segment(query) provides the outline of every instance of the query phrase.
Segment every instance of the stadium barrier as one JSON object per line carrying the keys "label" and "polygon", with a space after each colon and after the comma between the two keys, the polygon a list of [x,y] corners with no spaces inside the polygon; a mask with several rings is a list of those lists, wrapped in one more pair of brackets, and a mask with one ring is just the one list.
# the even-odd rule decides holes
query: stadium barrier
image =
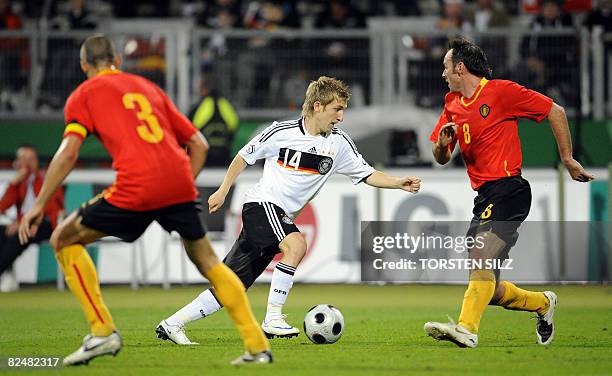
{"label": "stadium barrier", "polygon": [[[251,120],[283,117],[299,108],[304,90],[309,80],[323,74],[336,76],[345,80],[354,88],[353,105],[404,105],[409,103],[426,110],[439,106],[445,89],[440,70],[446,40],[460,32],[441,32],[414,19],[371,18],[367,30],[284,30],[272,33],[243,30],[219,30],[197,29],[190,20],[110,20],[96,29],[113,37],[124,60],[124,69],[148,77],[165,89],[185,113],[198,99],[198,84],[203,72],[214,78],[221,92],[236,104],[242,116]],[[592,33],[586,29],[572,29],[532,31],[518,25],[511,28],[469,33],[488,53],[496,77],[510,78],[551,95],[573,115],[592,116],[597,120],[612,116],[612,100],[609,94],[612,80],[608,79],[611,36],[596,28]],[[78,45],[92,32],[76,30],[65,32],[46,30],[2,31],[0,37],[5,46],[0,52],[4,72],[0,78],[0,115],[4,118],[60,118],[62,105],[70,91],[84,78],[78,65]]]}
{"label": "stadium barrier", "polygon": [[[395,174],[419,175],[423,180],[422,191],[416,195],[394,190],[377,190],[365,185],[354,186],[343,176],[333,176],[316,199],[303,210],[296,223],[306,237],[309,246],[308,251],[296,275],[296,281],[308,283],[361,283],[360,255],[361,221],[443,221],[464,222],[470,219],[474,194],[464,171],[452,169],[445,170],[412,170],[389,170]],[[543,282],[566,281],[602,281],[609,277],[609,249],[593,235],[576,235],[574,223],[608,223],[610,175],[606,169],[593,170],[598,180],[588,184],[572,183],[565,172],[561,181],[556,171],[548,169],[525,169],[523,174],[531,183],[533,194],[532,206],[528,222],[546,224],[546,231],[520,237],[517,246],[532,247],[533,255],[537,255],[537,263],[519,259],[524,272],[544,277],[532,281]],[[166,234],[159,225],[153,223],[136,245],[104,240],[93,245],[98,248],[95,258],[102,283],[131,283],[135,289],[140,284],[161,284],[167,289],[173,284],[195,283],[203,281],[196,269],[188,262],[177,237]],[[225,213],[206,217],[215,249],[222,258],[229,249],[240,231],[240,209],[244,192],[258,180],[261,171],[245,171],[226,202]],[[37,283],[38,248],[33,246],[15,263],[19,281],[27,283]],[[99,187],[112,183],[113,171],[91,171],[81,170],[71,174],[68,179],[68,191],[73,184],[88,184]],[[225,172],[221,170],[210,170],[198,178],[198,184],[205,199],[220,183]],[[418,280],[424,282],[452,283],[456,277],[450,274],[447,280],[436,274],[436,280]],[[0,171],[0,181],[5,184],[12,175],[12,171]],[[258,281],[270,281],[273,268],[269,268]],[[519,252],[523,258],[530,254]]]}

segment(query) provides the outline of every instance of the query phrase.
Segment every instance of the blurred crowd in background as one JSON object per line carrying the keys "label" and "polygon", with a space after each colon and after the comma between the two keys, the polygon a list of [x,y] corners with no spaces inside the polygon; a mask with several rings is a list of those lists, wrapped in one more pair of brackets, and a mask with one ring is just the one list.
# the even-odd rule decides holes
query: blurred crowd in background
{"label": "blurred crowd in background", "polygon": [[[198,27],[213,30],[225,29],[252,30],[313,30],[366,29],[370,17],[417,17],[431,21],[431,29],[440,31],[453,30],[465,34],[519,25],[534,32],[601,25],[605,32],[612,32],[612,0],[362,0],[203,0],[199,1],[177,0],[0,0],[0,30],[93,30],[109,19],[115,20],[141,18],[188,19]],[[211,38],[203,48],[199,67],[203,74],[216,77],[235,77],[214,85],[231,96],[239,108],[269,107],[274,104],[286,108],[299,108],[304,87],[315,71],[325,70],[346,80],[357,89],[357,103],[369,104],[368,38],[347,40],[319,45],[285,40],[258,46],[251,42],[245,49],[240,45],[231,46],[224,38]],[[573,103],[579,76],[575,71],[579,46],[575,38],[531,34],[520,41],[520,62],[511,66],[508,62],[507,36],[484,38],[478,41],[489,55],[495,76],[509,78],[551,95],[562,104]],[[71,90],[83,79],[75,55],[80,41],[73,39],[49,39],[36,108],[58,110]],[[424,51],[422,57],[411,63],[410,89],[414,91],[417,105],[424,107],[439,106],[444,83],[439,78],[439,67],[446,40],[416,38],[412,47]],[[0,38],[0,110],[11,112],[19,100],[19,93],[26,90],[31,63],[27,44],[19,38]],[[139,40],[138,49],[123,50],[137,59],[141,73],[163,86],[165,63],[163,59],[164,40]],[[279,54],[291,50],[291,57],[301,60],[301,65],[283,75],[278,74]],[[229,73],[227,61],[236,62],[239,69]],[[225,53],[230,48],[241,51],[239,56]],[[279,87],[275,92],[271,88],[276,82]]]}
{"label": "blurred crowd in background", "polygon": [[571,26],[578,23],[601,24],[608,30],[612,30],[610,15],[610,0],[429,0],[202,0],[198,1],[175,0],[0,0],[0,29],[18,29],[37,22],[48,22],[52,29],[66,30],[77,29],[93,29],[99,21],[105,18],[193,18],[198,26],[214,29],[221,28],[236,28],[273,30],[281,28],[365,28],[368,16],[418,16],[429,15],[440,16],[436,26],[441,29],[451,28],[483,30],[492,27],[508,26],[512,18],[529,13],[537,13],[530,27],[537,28]]}

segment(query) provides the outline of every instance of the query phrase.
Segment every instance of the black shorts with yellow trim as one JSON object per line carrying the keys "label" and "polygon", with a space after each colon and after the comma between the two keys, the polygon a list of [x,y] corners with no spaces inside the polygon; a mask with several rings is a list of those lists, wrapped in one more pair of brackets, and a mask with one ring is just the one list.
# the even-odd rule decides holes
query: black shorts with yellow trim
{"label": "black shorts with yellow trim", "polygon": [[509,250],[516,242],[518,238],[518,229],[523,221],[527,218],[530,210],[532,196],[530,186],[527,180],[518,175],[500,179],[483,184],[478,190],[478,194],[474,201],[473,217],[467,235],[473,237],[480,233],[489,231],[494,233],[499,237],[506,242],[506,248]]}
{"label": "black shorts with yellow trim", "polygon": [[243,205],[242,214],[243,228],[238,238],[223,261],[239,278],[247,289],[264,271],[273,259],[276,254],[280,252],[279,245],[286,236],[299,230],[283,209],[274,204],[267,202],[250,202]]}
{"label": "black shorts with yellow trim", "polygon": [[206,228],[201,215],[202,211],[202,205],[199,200],[172,205],[151,211],[136,211],[120,208],[110,203],[100,195],[82,205],[78,213],[82,220],[82,224],[90,228],[121,239],[127,242],[132,242],[139,238],[153,221],[157,222],[168,232],[176,231],[183,239],[196,240],[205,236]]}

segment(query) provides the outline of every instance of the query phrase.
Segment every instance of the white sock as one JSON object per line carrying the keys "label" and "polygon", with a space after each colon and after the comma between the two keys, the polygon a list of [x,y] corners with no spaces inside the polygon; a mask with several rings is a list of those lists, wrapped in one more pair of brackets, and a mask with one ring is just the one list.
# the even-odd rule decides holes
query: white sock
{"label": "white sock", "polygon": [[296,268],[282,263],[278,263],[275,268],[272,278],[268,300],[268,306],[265,321],[281,318],[282,312],[282,307],[285,303],[288,295],[293,284],[293,278]]}
{"label": "white sock", "polygon": [[197,320],[210,315],[216,312],[222,308],[218,301],[210,289],[208,289],[203,292],[191,302],[165,320],[170,325],[178,325],[183,326],[190,322]]}

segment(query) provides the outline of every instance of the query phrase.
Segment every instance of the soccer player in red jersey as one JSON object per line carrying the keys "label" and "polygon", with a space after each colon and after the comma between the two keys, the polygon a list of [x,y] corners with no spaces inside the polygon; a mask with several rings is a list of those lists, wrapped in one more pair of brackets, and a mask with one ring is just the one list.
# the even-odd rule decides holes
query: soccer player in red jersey
{"label": "soccer player in red jersey", "polygon": [[175,231],[179,233],[189,257],[199,270],[213,285],[219,299],[228,310],[244,341],[247,352],[232,363],[270,363],[272,359],[269,343],[254,318],[244,291],[244,286],[232,271],[218,260],[206,235],[206,229],[200,218],[201,207],[194,181],[203,166],[208,148],[206,140],[178,110],[161,89],[142,77],[122,72],[116,68],[120,63],[111,40],[101,34],[86,39],[80,50],[81,67],[88,78],[68,98],[65,108],[66,127],[63,140],[50,165],[41,190],[32,208],[25,214],[19,229],[20,241],[24,243],[36,233],[41,222],[45,205],[74,166],[83,140],[91,133],[98,137],[111,156],[116,175],[114,184],[66,218],[52,233],[51,242],[70,289],[80,302],[91,329],[78,350],[64,359],[64,365],[86,364],[95,357],[108,354],[115,355],[121,348],[121,339],[109,311],[102,299],[96,269],[84,246],[104,236],[115,236],[129,242],[136,241],[152,221],[156,221],[168,232]]}
{"label": "soccer player in red jersey", "polygon": [[[491,71],[486,56],[480,47],[462,38],[451,41],[443,62],[444,68],[442,76],[448,84],[450,91],[446,96],[444,110],[430,137],[434,157],[439,164],[446,164],[450,159],[457,142],[466,165],[472,188],[479,193],[474,202],[473,217],[468,235],[484,239],[483,246],[470,248],[469,257],[486,264],[486,260],[505,260],[511,247],[515,244],[518,237],[517,229],[528,215],[531,202],[531,190],[528,182],[521,177],[522,158],[517,125],[517,118],[526,118],[539,122],[547,118],[558,146],[561,159],[572,178],[577,181],[588,182],[594,178],[572,157],[571,138],[564,109],[542,94],[525,88],[511,81],[491,79]],[[524,290],[507,281],[500,281],[500,269],[488,269],[484,268],[471,270],[458,323],[427,322],[424,327],[427,334],[439,340],[448,340],[462,347],[476,347],[478,343],[477,332],[482,315],[487,305],[496,305],[513,310],[537,312],[536,335],[540,344],[548,345],[554,337],[553,316],[557,300],[556,295],[552,291],[536,292]]]}

